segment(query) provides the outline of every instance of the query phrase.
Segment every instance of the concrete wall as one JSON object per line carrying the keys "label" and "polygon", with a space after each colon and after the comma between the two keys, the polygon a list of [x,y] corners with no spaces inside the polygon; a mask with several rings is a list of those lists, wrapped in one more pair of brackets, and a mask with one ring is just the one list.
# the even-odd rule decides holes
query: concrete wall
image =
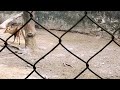
{"label": "concrete wall", "polygon": [[[37,22],[38,22],[45,27],[49,29],[55,29],[60,30],[58,29],[63,30],[67,30],[73,26],[78,21],[84,16],[84,11],[37,11],[36,14],[36,18]],[[100,34],[101,36],[101,29],[99,28],[94,24],[87,18],[84,18],[76,27],[71,30],[72,31],[76,31],[82,33],[99,36]],[[1,23],[5,20],[11,16],[16,14],[20,12],[21,11],[0,11],[0,23]],[[95,18],[101,17],[99,13],[95,13],[94,11],[94,14],[88,13],[88,16],[95,20],[98,20]],[[111,29],[110,25],[107,25],[106,23],[101,26],[107,27],[110,32],[114,32]],[[17,20],[15,21],[22,22],[22,18],[20,18]],[[103,36],[107,37],[108,35],[106,32],[105,34],[107,34]],[[105,19],[108,20],[108,19],[109,18]],[[105,17],[107,17],[106,15]]]}

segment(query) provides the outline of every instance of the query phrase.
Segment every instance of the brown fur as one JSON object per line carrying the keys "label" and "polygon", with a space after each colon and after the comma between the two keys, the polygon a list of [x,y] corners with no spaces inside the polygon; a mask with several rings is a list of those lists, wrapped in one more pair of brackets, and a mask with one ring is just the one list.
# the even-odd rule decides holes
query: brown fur
{"label": "brown fur", "polygon": [[[22,35],[24,38],[25,39],[25,37],[23,32],[23,29],[18,31],[18,29],[20,29],[23,26],[21,24],[13,23],[10,25],[7,26],[6,29],[4,33],[14,34],[14,41],[13,41],[14,44],[16,38],[17,38],[17,42],[19,40],[19,45],[20,45],[20,35]],[[17,33],[15,33],[16,31]],[[18,32],[17,31],[18,31]]]}

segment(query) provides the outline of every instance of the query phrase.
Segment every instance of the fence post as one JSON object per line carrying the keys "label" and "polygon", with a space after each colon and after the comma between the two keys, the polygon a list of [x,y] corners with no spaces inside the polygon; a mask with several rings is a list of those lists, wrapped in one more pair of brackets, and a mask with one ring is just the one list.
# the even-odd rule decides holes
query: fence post
{"label": "fence post", "polygon": [[[36,51],[37,47],[35,35],[36,36],[35,22],[32,20],[24,27],[25,31],[25,47],[29,49],[33,52]],[[30,18],[30,14],[28,12],[24,11],[23,14],[24,23],[25,22],[27,22]],[[34,19],[35,15],[35,12],[34,11],[32,13]]]}

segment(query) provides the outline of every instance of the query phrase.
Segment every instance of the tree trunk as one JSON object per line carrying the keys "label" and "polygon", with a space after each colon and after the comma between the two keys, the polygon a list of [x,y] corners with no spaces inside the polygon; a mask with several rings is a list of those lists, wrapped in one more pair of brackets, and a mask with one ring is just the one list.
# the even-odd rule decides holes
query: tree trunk
{"label": "tree trunk", "polygon": [[[32,53],[36,51],[38,49],[36,41],[36,35],[35,22],[32,20],[24,27],[25,31],[25,47],[31,51]],[[23,17],[25,24],[30,18],[30,17],[29,13],[24,11],[23,13]],[[34,11],[32,13],[34,19],[35,15],[35,12]]]}

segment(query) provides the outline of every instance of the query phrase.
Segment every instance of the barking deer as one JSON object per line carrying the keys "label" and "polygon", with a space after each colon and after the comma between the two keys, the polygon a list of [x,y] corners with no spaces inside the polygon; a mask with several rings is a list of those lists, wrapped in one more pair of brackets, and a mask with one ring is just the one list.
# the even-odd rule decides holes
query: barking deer
{"label": "barking deer", "polygon": [[[22,35],[25,41],[25,36],[23,31],[23,29],[22,30],[19,30],[22,27],[22,24],[19,23],[17,24],[17,23],[12,23],[11,25],[8,24],[4,33],[8,33],[13,35],[14,34],[14,41],[13,41],[14,44],[15,40],[17,38],[17,42],[19,40],[19,45],[20,45],[20,37]],[[17,32],[17,33],[14,33]],[[18,30],[19,30],[19,31]]]}

